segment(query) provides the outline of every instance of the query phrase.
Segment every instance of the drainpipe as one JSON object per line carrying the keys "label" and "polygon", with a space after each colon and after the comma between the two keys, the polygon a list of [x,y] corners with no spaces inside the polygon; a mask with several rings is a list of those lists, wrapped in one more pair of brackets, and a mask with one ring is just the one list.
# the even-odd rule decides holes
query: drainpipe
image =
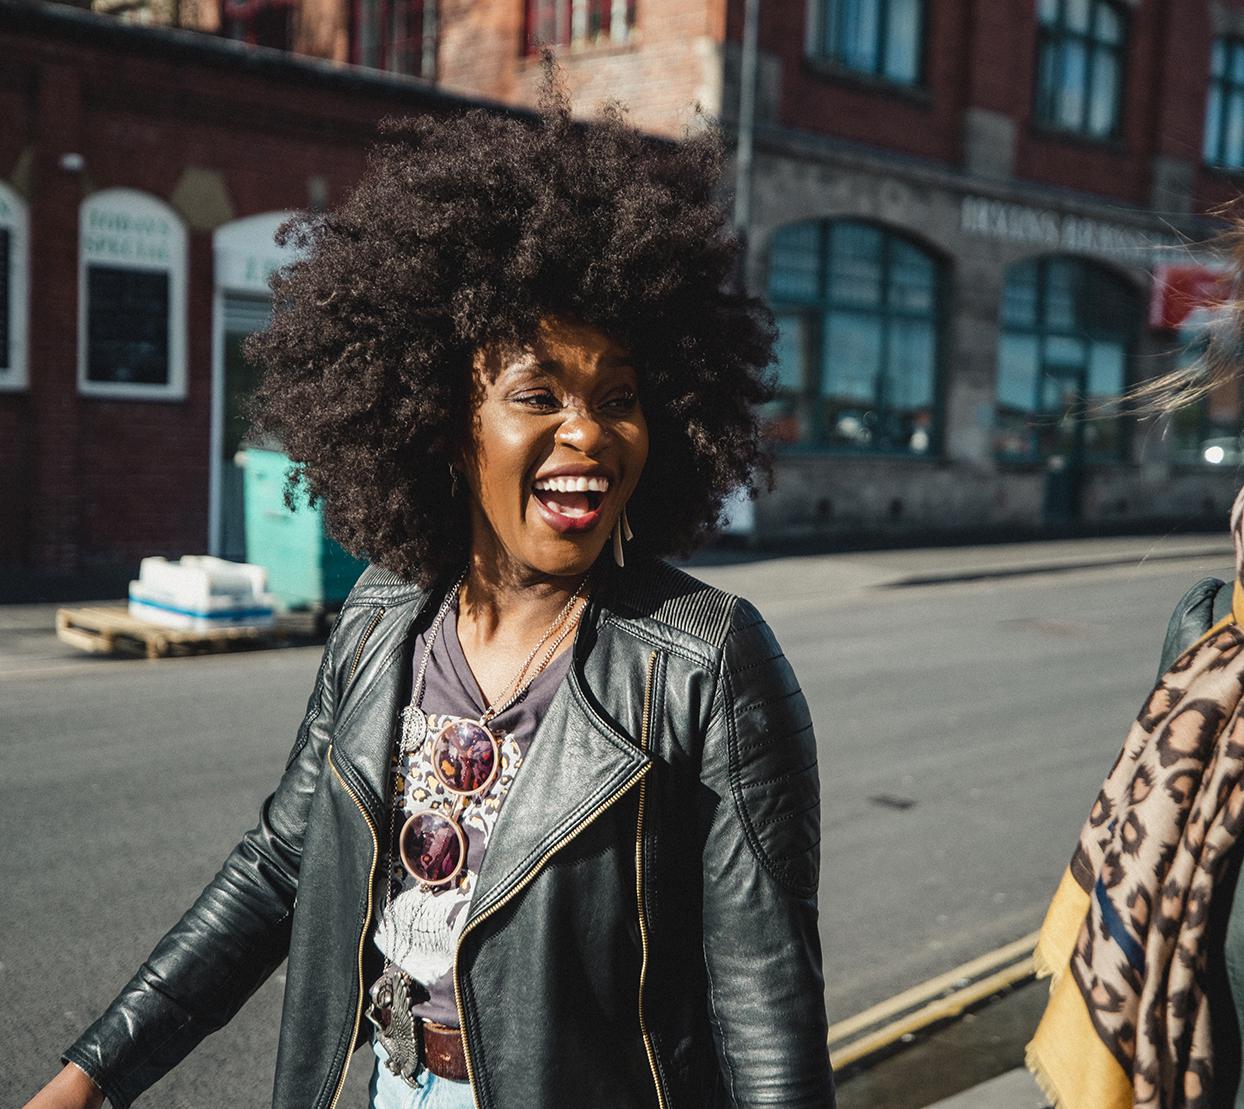
{"label": "drainpipe", "polygon": [[740,68],[736,150],[736,179],[734,205],[734,225],[743,242],[740,263],[740,287],[746,287],[748,243],[750,231],[752,202],[752,175],[758,58],[758,33],[760,0],[744,0],[744,20],[742,50]]}

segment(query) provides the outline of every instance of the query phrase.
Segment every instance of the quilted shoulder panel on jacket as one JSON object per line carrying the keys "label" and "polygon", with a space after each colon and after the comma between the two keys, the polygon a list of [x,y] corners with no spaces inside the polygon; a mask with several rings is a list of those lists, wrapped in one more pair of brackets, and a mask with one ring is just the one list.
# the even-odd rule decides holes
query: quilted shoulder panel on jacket
{"label": "quilted shoulder panel on jacket", "polygon": [[820,841],[820,802],[816,744],[810,711],[795,674],[768,625],[750,603],[740,599],[733,608],[730,632],[723,651],[718,694],[727,730],[731,792],[748,844],[769,873],[792,893],[805,897],[815,893],[819,875]]}
{"label": "quilted shoulder panel on jacket", "polygon": [[629,614],[653,621],[700,641],[714,651],[721,647],[729,631],[732,610],[737,598],[692,576],[660,559],[639,559],[622,570],[612,570],[613,602],[615,607]]}

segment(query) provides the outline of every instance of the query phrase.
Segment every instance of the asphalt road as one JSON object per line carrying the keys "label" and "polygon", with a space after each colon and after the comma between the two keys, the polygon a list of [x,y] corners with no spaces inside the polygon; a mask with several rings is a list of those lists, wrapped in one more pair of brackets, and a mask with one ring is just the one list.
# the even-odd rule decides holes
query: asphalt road
{"label": "asphalt road", "polygon": [[[855,578],[826,573],[818,560],[713,567],[700,574],[748,594],[768,617],[804,684],[817,722],[823,786],[822,928],[832,1021],[1036,928],[1095,792],[1152,680],[1166,619],[1178,594],[1199,577],[1228,570],[1203,559],[911,588],[869,588]],[[148,950],[212,874],[279,774],[319,661],[316,648],[148,662],[61,659],[29,633],[21,655],[0,650],[0,890],[0,1105],[18,1105],[56,1065],[56,1056],[128,978]],[[268,1104],[281,990],[279,973],[223,1032],[211,1037],[144,1101],[158,1109],[243,1108]],[[343,1104],[365,1106],[366,1066],[359,1054]]]}

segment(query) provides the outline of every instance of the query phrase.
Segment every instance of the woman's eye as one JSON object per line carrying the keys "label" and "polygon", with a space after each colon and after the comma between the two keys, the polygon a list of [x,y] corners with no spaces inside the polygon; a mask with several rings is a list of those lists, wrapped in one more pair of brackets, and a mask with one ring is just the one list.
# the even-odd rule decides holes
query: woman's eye
{"label": "woman's eye", "polygon": [[633,391],[628,391],[611,396],[606,402],[606,407],[616,411],[629,411],[635,406],[638,400],[637,394]]}
{"label": "woman's eye", "polygon": [[526,406],[542,410],[554,409],[559,405],[556,399],[551,393],[543,392],[530,393],[521,395],[516,398],[517,402]]}

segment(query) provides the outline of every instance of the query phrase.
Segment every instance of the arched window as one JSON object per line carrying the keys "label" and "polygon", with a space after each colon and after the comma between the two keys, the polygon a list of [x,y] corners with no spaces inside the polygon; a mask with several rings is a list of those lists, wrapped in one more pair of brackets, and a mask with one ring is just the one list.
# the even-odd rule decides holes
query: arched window
{"label": "arched window", "polygon": [[1244,168],[1244,39],[1220,36],[1213,43],[1203,148],[1204,159],[1208,164],[1233,169]]}
{"label": "arched window", "polygon": [[21,196],[0,182],[0,390],[24,389],[28,384],[27,352],[28,274],[29,257],[27,208]]}
{"label": "arched window", "polygon": [[1140,297],[1126,281],[1102,266],[1076,258],[1053,255],[1016,264],[1008,271],[1004,291],[998,368],[995,451],[1003,459],[1040,461],[1060,456],[1068,464],[1122,459],[1125,445],[1122,420],[1116,415],[1114,402],[1128,385],[1130,351],[1143,319]]}
{"label": "arched window", "polygon": [[88,197],[81,205],[79,251],[79,389],[87,395],[156,399],[182,399],[185,395],[187,235],[183,224],[171,208],[153,196],[130,189],[108,189]]}
{"label": "arched window", "polygon": [[1036,115],[1039,122],[1048,127],[1098,139],[1112,138],[1118,134],[1121,114],[1122,80],[1126,50],[1127,16],[1117,0],[1038,0],[1039,47]]}
{"label": "arched window", "polygon": [[779,326],[778,363],[779,393],[768,414],[770,434],[775,440],[859,450],[927,454],[936,449],[941,279],[939,263],[931,254],[904,237],[880,227],[852,220],[799,223],[780,229],[772,238],[768,292]]}

